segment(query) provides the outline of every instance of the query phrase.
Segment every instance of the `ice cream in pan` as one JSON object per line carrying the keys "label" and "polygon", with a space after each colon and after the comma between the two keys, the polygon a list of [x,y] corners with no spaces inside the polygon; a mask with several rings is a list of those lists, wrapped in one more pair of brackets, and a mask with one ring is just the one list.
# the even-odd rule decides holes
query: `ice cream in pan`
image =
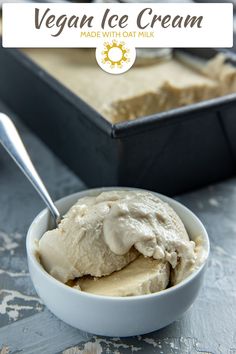
{"label": "ice cream in pan", "polygon": [[111,75],[101,70],[96,62],[94,51],[81,49],[24,49],[24,53],[75,94],[81,98],[111,123],[116,123],[171,110],[172,109],[236,92],[236,68],[228,63],[224,54],[220,54],[209,60],[200,59],[196,56],[185,55],[178,53],[166,60],[157,60],[148,65],[149,61],[144,65],[139,65],[140,55],[135,65],[127,72],[121,75]]}
{"label": "ice cream in pan", "polygon": [[198,244],[190,240],[187,232],[180,218],[170,206],[151,193],[143,191],[124,191],[120,190],[104,192],[96,196],[90,196],[79,199],[77,203],[72,206],[56,229],[47,231],[39,241],[39,253],[41,262],[44,267],[52,276],[61,281],[80,290],[99,295],[118,296],[128,296],[149,294],[163,290],[180,282],[201,265],[200,236]]}

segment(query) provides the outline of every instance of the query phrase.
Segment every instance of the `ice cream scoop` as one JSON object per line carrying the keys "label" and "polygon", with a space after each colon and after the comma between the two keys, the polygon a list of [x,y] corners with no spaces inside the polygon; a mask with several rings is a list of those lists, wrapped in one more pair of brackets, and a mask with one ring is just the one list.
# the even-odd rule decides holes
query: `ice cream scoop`
{"label": "ice cream scoop", "polygon": [[[128,190],[110,190],[95,196],[89,196],[79,199],[68,211],[57,228],[46,232],[40,240],[38,249],[41,262],[44,267],[52,276],[65,283],[70,280],[87,276],[97,277],[93,279],[79,280],[77,285],[83,284],[82,290],[86,289],[106,294],[112,293],[112,296],[126,296],[126,294],[144,294],[165,289],[171,279],[172,286],[186,277],[193,271],[196,261],[195,242],[190,240],[186,230],[180,218],[170,206],[155,195],[146,191]],[[140,263],[146,271],[139,273]],[[128,288],[124,291],[124,284],[129,284]],[[111,289],[109,291],[109,281]]]}
{"label": "ice cream scoop", "polygon": [[109,212],[110,208],[109,202],[96,203],[93,197],[87,197],[80,200],[68,211],[57,228],[53,230],[47,231],[39,241],[39,253],[41,261],[46,270],[53,276],[64,283],[71,279],[85,275],[90,275],[98,277],[111,274],[113,272],[123,268],[138,256],[138,252],[134,248],[129,250],[122,255],[119,255],[113,252],[106,243],[103,234],[103,225],[104,219]]}

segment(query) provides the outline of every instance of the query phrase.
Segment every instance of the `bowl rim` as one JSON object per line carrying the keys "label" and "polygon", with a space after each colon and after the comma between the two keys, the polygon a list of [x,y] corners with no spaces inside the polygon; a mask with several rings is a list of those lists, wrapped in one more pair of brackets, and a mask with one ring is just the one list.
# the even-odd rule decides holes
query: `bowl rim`
{"label": "bowl rim", "polygon": [[160,298],[176,291],[190,283],[202,272],[206,265],[210,254],[210,243],[207,231],[200,219],[188,208],[177,200],[156,192],[140,188],[124,187],[102,187],[98,188],[94,188],[82,190],[63,197],[55,201],[55,204],[59,204],[68,199],[78,196],[78,199],[87,195],[85,194],[116,190],[132,190],[148,192],[154,194],[165,202],[169,203],[172,208],[172,203],[177,205],[190,215],[191,218],[197,222],[202,230],[202,234],[205,253],[205,258],[202,264],[195,270],[179,283],[170,287],[155,293],[140,295],[121,297],[123,296],[113,296],[92,294],[78,289],[75,289],[61,282],[49,274],[38,261],[35,253],[34,255],[32,244],[32,230],[35,224],[49,212],[47,208],[45,208],[39,212],[33,220],[29,227],[26,238],[26,247],[28,262],[29,264],[29,259],[33,263],[37,270],[37,271],[42,273],[46,280],[51,282],[63,290],[76,294],[85,298],[90,298],[96,300],[104,300],[112,302],[123,301],[123,302],[134,301],[141,301],[155,298],[156,297]]}

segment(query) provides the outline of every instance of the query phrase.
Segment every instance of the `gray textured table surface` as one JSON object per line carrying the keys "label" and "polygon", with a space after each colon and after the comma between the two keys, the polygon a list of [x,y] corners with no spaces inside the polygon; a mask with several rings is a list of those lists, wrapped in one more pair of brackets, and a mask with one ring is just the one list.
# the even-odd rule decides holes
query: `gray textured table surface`
{"label": "gray textured table surface", "polygon": [[[37,354],[54,354],[58,353],[73,354],[129,353],[188,354],[206,353],[223,354],[236,354],[236,212],[236,178],[232,179],[210,187],[177,198],[194,211],[201,219],[208,229],[211,241],[211,256],[203,287],[196,301],[183,317],[171,325],[157,332],[143,336],[123,339],[115,338],[104,338],[81,332],[65,324],[59,320],[46,309],[36,294],[28,273],[25,248],[25,235],[32,218],[44,207],[36,193],[0,146],[0,354],[12,353]],[[33,160],[53,197],[56,199],[68,194],[85,188],[79,179],[70,171],[31,133],[16,120],[17,125],[21,132]],[[0,110],[7,110],[4,106],[0,104]]]}

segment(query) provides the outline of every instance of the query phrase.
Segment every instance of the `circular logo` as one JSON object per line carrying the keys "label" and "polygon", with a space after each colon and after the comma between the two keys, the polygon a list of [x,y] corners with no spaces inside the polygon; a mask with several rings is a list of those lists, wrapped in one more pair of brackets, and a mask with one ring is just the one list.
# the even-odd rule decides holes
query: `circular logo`
{"label": "circular logo", "polygon": [[96,59],[100,67],[105,71],[111,74],[119,74],[123,73],[127,71],[131,68],[134,63],[136,56],[136,49],[128,45],[127,43],[114,40],[109,42],[105,42],[96,48]]}

